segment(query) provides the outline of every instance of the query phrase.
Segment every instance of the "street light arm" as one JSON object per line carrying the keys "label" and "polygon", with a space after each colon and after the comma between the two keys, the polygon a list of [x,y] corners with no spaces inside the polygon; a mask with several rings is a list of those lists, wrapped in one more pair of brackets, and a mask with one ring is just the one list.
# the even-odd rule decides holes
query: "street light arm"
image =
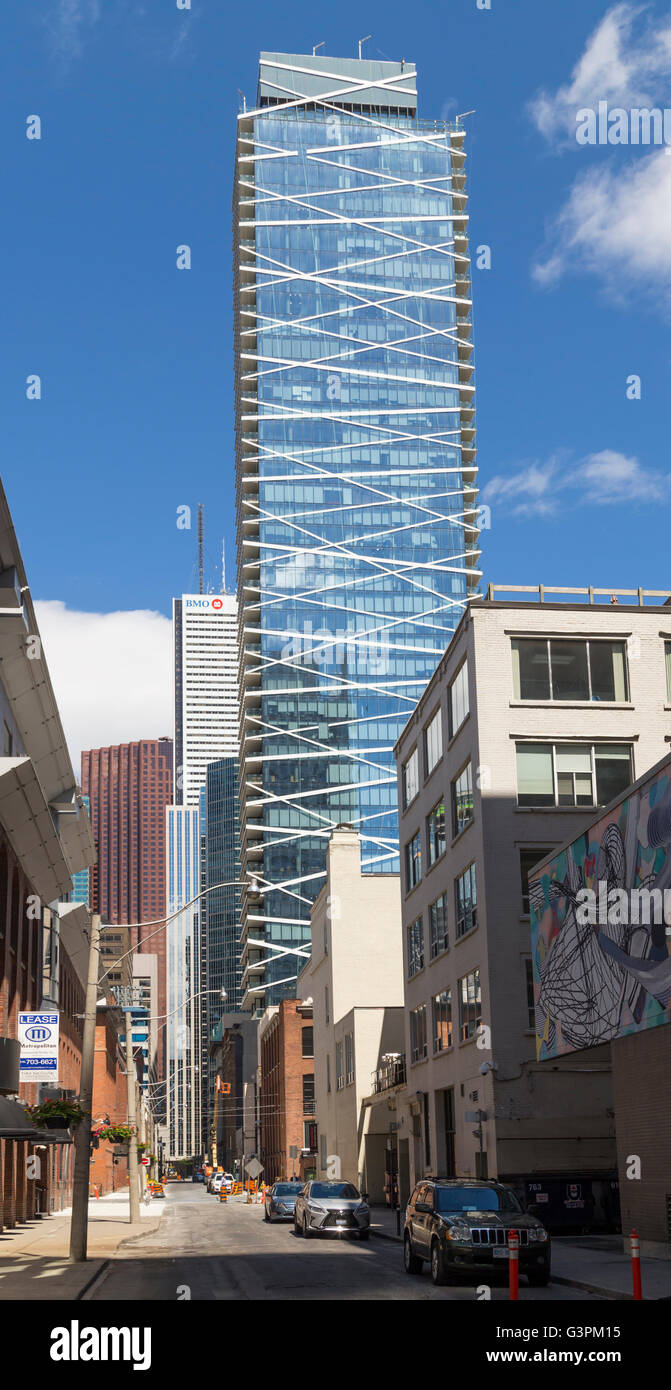
{"label": "street light arm", "polygon": [[[117,930],[121,929],[142,928],[159,924],[157,931],[144,938],[141,944],[145,944],[167,926],[167,924],[178,917],[201,898],[210,892],[229,887],[249,887],[250,883],[246,881],[230,881],[209,886],[168,916],[146,922],[132,923],[113,923],[107,924],[102,928],[103,932],[108,926]],[[128,957],[139,951],[140,942],[137,946],[133,947],[122,955],[117,961],[112,962],[106,971],[100,977],[99,984],[105,979],[108,974],[124,961]]]}

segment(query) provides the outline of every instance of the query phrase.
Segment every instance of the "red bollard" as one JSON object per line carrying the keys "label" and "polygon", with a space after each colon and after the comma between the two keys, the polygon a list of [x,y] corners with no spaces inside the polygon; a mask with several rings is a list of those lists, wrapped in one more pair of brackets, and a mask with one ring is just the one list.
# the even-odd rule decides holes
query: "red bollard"
{"label": "red bollard", "polygon": [[509,1300],[518,1301],[519,1273],[519,1235],[517,1230],[511,1229],[508,1233],[509,1263]]}
{"label": "red bollard", "polygon": [[642,1286],[640,1256],[640,1245],[638,1236],[636,1230],[633,1230],[630,1237],[630,1242],[632,1265],[633,1295],[634,1301],[642,1301]]}

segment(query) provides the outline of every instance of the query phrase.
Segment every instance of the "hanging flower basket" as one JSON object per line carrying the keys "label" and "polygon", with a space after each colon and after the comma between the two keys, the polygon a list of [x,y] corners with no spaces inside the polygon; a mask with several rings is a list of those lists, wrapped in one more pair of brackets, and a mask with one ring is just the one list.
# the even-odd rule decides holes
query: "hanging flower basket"
{"label": "hanging flower basket", "polygon": [[134,1128],[126,1125],[118,1125],[114,1126],[106,1127],[98,1131],[98,1138],[106,1140],[112,1143],[121,1144],[127,1144],[131,1139],[135,1132]]}
{"label": "hanging flower basket", "polygon": [[59,1129],[66,1129],[79,1123],[87,1114],[78,1103],[65,1099],[51,1099],[29,1108],[28,1113],[36,1128]]}

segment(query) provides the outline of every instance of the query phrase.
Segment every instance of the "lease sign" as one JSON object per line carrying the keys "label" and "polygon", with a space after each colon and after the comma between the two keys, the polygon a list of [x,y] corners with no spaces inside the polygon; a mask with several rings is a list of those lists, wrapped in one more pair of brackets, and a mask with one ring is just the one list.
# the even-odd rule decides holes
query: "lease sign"
{"label": "lease sign", "polygon": [[21,1012],[18,1021],[18,1039],[20,1043],[20,1078],[21,1082],[36,1081],[58,1084],[58,1061],[59,1017],[58,1013],[35,1013]]}

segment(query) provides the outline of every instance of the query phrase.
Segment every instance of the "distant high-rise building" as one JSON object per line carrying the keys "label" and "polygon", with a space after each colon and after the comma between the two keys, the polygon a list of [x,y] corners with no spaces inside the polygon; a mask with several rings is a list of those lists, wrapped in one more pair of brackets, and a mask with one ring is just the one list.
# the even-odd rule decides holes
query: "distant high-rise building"
{"label": "distant high-rise building", "polygon": [[[89,750],[82,752],[82,790],[90,801],[90,815],[98,861],[91,871],[90,906],[108,922],[130,924],[131,947],[155,953],[158,958],[158,1012],[166,1014],[166,953],[165,932],[151,926],[143,929],[133,924],[153,922],[166,915],[166,866],[165,811],[172,799],[172,741],[168,738],[159,738]],[[163,1078],[163,1049],[159,1038],[158,1075]]]}
{"label": "distant high-rise building", "polygon": [[[214,1076],[209,1069],[209,1042],[223,1015],[238,1012],[241,998],[240,925],[241,889],[236,886],[217,888],[221,884],[234,884],[240,880],[240,834],[238,789],[239,767],[237,758],[225,758],[209,764],[201,814],[202,854],[202,887],[212,890],[202,899],[201,980],[206,991],[202,996],[201,1019],[201,1038],[203,1090],[203,1149],[207,1147],[214,1096]],[[222,989],[226,992],[226,1000],[220,997]]]}
{"label": "distant high-rise building", "polygon": [[[87,867],[72,875],[72,892],[70,896],[72,902],[81,903],[89,906],[91,872]],[[90,820],[90,799],[87,795],[83,795],[82,800],[86,808],[87,813]]]}
{"label": "distant high-rise building", "polygon": [[310,904],[325,882],[325,847],[335,826],[347,821],[361,833],[363,872],[399,872],[394,745],[464,612],[479,579],[469,246],[463,124],[417,117],[417,76],[414,64],[262,52],[256,109],[239,112],[234,211],[237,519],[240,632],[242,878],[251,882],[243,897],[243,986],[246,1005],[274,1004],[295,990],[297,957],[290,954],[309,940]]}
{"label": "distant high-rise building", "polygon": [[200,789],[205,785],[207,765],[218,758],[237,755],[238,745],[237,653],[238,647],[236,596],[225,594],[185,594],[173,601],[175,729],[174,764],[175,804],[198,805]]}
{"label": "distant high-rise building", "polygon": [[[174,1158],[199,1154],[204,1140],[199,1125],[207,1123],[209,1010],[217,984],[211,979],[209,956],[209,893],[188,909],[189,900],[207,886],[208,766],[223,758],[235,760],[238,746],[237,650],[237,601],[235,595],[187,594],[173,600],[175,727],[175,805],[168,809],[167,899],[172,911],[185,907],[170,928],[169,993],[179,1010],[168,1030],[168,1069],[173,1068],[173,1081],[168,1077],[169,1151]],[[215,957],[219,951],[219,920],[228,910],[216,904]],[[222,814],[218,805],[213,811],[213,825],[219,824]],[[239,915],[232,926],[237,940]],[[188,1073],[190,1080],[187,1088],[180,1079]]]}
{"label": "distant high-rise building", "polygon": [[168,998],[166,1027],[168,1154],[171,1159],[192,1158],[201,1149],[200,1016],[200,906],[197,900],[200,889],[200,817],[198,807],[169,806],[166,813],[167,835],[167,952]]}

